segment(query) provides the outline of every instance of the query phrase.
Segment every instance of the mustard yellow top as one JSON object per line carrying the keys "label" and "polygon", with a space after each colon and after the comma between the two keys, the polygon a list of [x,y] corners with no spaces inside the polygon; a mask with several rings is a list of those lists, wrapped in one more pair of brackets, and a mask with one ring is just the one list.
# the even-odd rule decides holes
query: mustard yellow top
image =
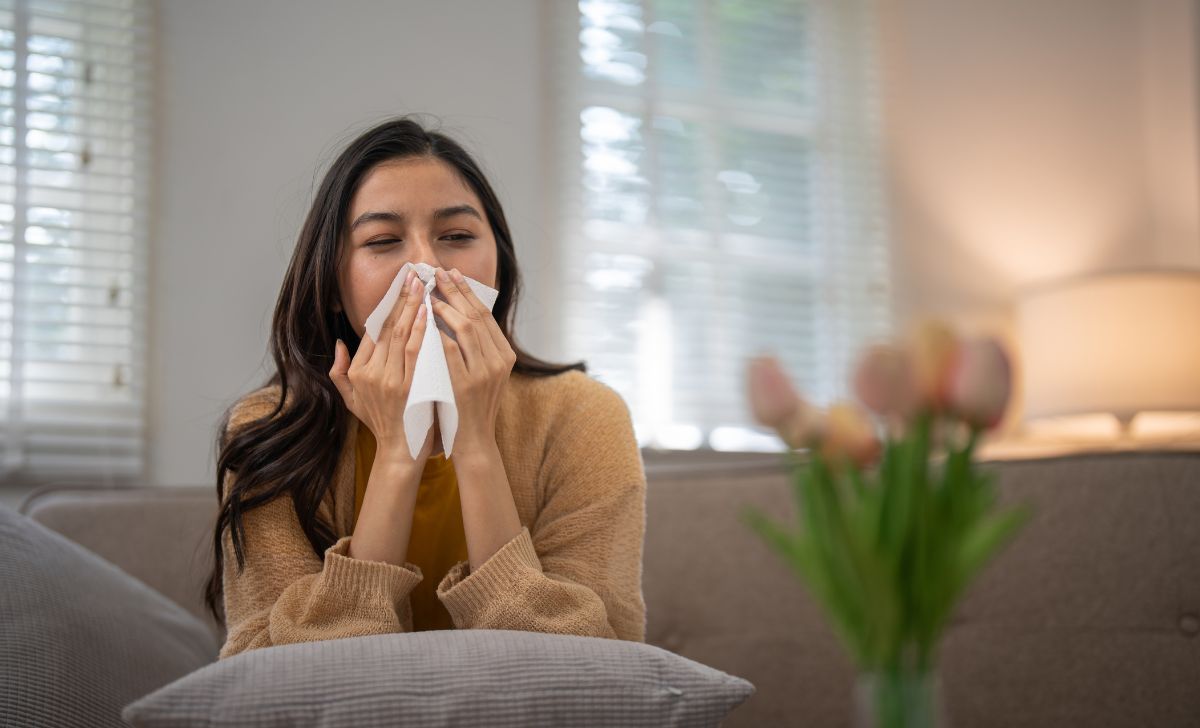
{"label": "mustard yellow top", "polygon": [[[436,593],[436,588],[446,574],[457,562],[468,559],[459,493],[453,464],[444,453],[429,456],[423,471],[416,502],[406,560],[420,567],[424,578],[413,588],[410,596],[414,631],[455,629],[453,620]],[[376,441],[369,428],[363,425],[357,429],[355,478],[356,484],[354,518],[355,524],[362,506],[376,449]]]}

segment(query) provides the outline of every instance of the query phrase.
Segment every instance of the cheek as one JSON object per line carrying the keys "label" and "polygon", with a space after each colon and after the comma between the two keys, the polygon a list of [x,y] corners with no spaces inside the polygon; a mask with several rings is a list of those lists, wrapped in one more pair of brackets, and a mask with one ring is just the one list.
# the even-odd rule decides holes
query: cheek
{"label": "cheek", "polygon": [[476,266],[472,267],[466,266],[456,266],[463,275],[490,287],[495,289],[497,275],[493,270]]}
{"label": "cheek", "polygon": [[466,275],[492,288],[496,288],[499,274],[497,256],[494,246],[483,254],[473,254],[463,261],[464,265],[457,267]]}
{"label": "cheek", "polygon": [[362,256],[351,265],[344,297],[352,323],[361,331],[365,324],[366,319],[379,304],[391,285],[401,266],[391,265],[384,265],[368,256]]}

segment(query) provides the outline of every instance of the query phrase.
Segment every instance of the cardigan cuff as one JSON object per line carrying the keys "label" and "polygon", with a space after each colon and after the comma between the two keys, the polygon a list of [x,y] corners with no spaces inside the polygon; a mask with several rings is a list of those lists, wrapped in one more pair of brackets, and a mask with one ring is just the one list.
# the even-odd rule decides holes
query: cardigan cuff
{"label": "cardigan cuff", "polygon": [[469,561],[460,561],[449,570],[436,588],[437,595],[452,617],[457,628],[470,628],[489,605],[493,606],[504,601],[507,595],[511,594],[514,585],[527,578],[530,572],[542,573],[541,563],[534,548],[528,526],[523,526],[521,532],[499,549],[477,569],[469,573]]}
{"label": "cardigan cuff", "polygon": [[351,536],[347,535],[341,538],[325,551],[324,572],[325,587],[337,593],[386,593],[400,599],[409,594],[424,577],[419,566],[407,561],[404,567],[385,562],[359,559],[348,556]]}

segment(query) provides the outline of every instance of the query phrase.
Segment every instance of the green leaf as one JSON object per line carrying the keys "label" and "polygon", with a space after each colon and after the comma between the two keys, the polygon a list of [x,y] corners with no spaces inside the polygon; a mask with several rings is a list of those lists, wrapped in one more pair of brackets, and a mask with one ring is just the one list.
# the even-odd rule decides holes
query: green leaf
{"label": "green leaf", "polygon": [[[842,517],[836,500],[837,496],[831,481],[831,473],[818,453],[807,470],[804,489],[806,521],[816,547],[818,556],[823,562],[832,587],[837,594],[847,622],[855,626],[863,624],[866,604],[849,559]],[[861,634],[861,628],[855,627],[856,634]]]}
{"label": "green leaf", "polygon": [[945,620],[954,604],[974,579],[982,568],[1016,533],[1031,518],[1032,510],[1026,503],[1009,510],[984,516],[969,526],[957,553],[952,586],[944,597],[938,620]]}
{"label": "green leaf", "polygon": [[764,538],[767,543],[783,556],[790,557],[795,547],[795,536],[767,518],[763,512],[756,507],[747,505],[743,509],[741,513],[742,520]]}
{"label": "green leaf", "polygon": [[786,558],[787,562],[798,575],[826,614],[833,622],[842,639],[858,660],[865,655],[862,644],[861,631],[855,620],[855,605],[847,601],[830,570],[831,564],[819,558],[811,542],[802,535],[793,535],[783,531],[752,506],[745,506],[742,512],[743,520],[776,547]]}

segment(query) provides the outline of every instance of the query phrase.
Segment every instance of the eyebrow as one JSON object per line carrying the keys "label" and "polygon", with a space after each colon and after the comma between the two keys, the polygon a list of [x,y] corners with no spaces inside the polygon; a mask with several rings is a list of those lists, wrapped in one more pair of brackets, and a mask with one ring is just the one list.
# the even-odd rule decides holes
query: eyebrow
{"label": "eyebrow", "polygon": [[[401,223],[406,219],[405,215],[392,211],[368,211],[359,216],[350,227],[351,233],[362,225],[372,222],[381,221]],[[465,204],[436,209],[433,215],[434,220],[442,220],[464,214],[472,216],[481,221],[484,219],[473,206]]]}

